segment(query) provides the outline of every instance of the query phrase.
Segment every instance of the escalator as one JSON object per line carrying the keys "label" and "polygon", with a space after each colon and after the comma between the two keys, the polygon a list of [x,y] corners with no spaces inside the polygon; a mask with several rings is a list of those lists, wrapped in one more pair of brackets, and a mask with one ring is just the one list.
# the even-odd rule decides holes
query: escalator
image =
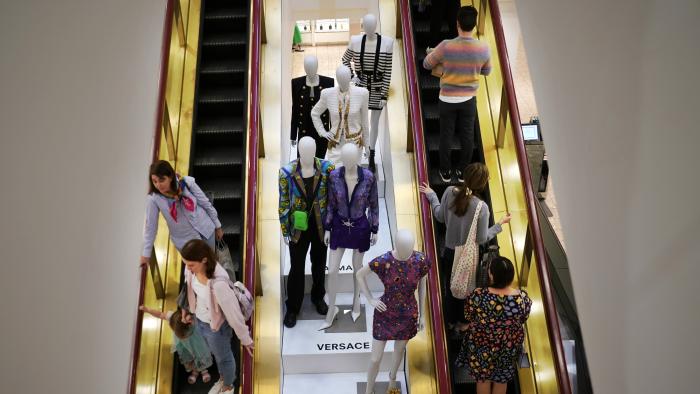
{"label": "escalator", "polygon": [[[438,174],[440,153],[439,148],[440,130],[438,97],[440,88],[440,80],[423,67],[427,47],[434,47],[436,43],[431,42],[430,21],[430,8],[421,11],[419,1],[411,1],[411,11],[414,47],[415,49],[413,58],[418,75],[425,145],[425,154],[429,170],[429,183],[440,199],[448,186],[459,185],[454,176],[451,182],[444,182]],[[461,337],[446,331],[447,349],[453,387],[453,392],[464,392],[470,390],[475,391],[475,383],[469,376],[465,368],[455,367],[455,360],[461,345]],[[472,163],[476,162],[485,163],[485,159],[479,122],[479,116],[477,112],[474,128],[474,150],[472,156]],[[444,247],[445,225],[434,220],[434,235],[439,257]],[[452,163],[458,162],[458,156],[460,152],[460,143],[456,132],[452,139],[451,159]],[[448,26],[443,22],[440,32],[440,39],[450,39]],[[481,196],[490,208],[491,205],[488,186]],[[445,279],[441,277],[442,294],[446,294]],[[494,214],[490,212],[490,225],[494,224]],[[497,245],[496,238],[489,243]]]}
{"label": "escalator", "polygon": [[[242,220],[244,209],[244,164],[246,160],[246,117],[247,105],[249,18],[250,9],[247,1],[203,0],[201,13],[198,58],[194,105],[193,128],[190,157],[190,172],[205,193],[209,196],[218,212],[224,233],[224,239],[230,250],[235,265],[241,266],[243,253]],[[218,378],[215,367],[210,368],[213,380],[206,385],[199,380],[194,386],[187,383],[188,374],[175,355],[172,386],[174,393],[205,393]],[[240,371],[239,342],[234,334],[232,345],[237,364],[237,371]]]}

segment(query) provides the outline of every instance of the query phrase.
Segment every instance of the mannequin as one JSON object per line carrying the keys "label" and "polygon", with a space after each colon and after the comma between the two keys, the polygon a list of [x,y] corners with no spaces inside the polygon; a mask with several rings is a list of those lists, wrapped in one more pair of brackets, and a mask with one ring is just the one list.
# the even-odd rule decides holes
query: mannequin
{"label": "mannequin", "polygon": [[[292,79],[292,110],[290,134],[291,145],[295,147],[297,136],[301,138],[308,136],[314,139],[316,143],[315,157],[324,158],[327,148],[328,140],[320,136],[316,131],[313,124],[310,113],[312,108],[319,100],[322,90],[333,87],[334,83],[333,78],[320,75],[317,74],[318,66],[318,60],[315,55],[307,55],[304,59],[305,76]],[[321,114],[321,120],[325,128],[329,126],[329,115],[327,111]]]}
{"label": "mannequin", "polygon": [[[324,137],[328,140],[328,149],[325,158],[335,163],[337,167],[341,166],[340,155],[341,147],[348,141],[364,149],[369,137],[368,108],[369,93],[366,89],[350,85],[351,71],[346,66],[340,65],[336,71],[336,78],[339,86],[322,90],[319,100],[311,112],[311,118],[319,136]],[[330,114],[330,129],[326,129],[320,115],[327,110]]]}
{"label": "mannequin", "polygon": [[[338,273],[341,261],[346,249],[353,249],[352,259],[353,269],[355,273],[361,268],[364,254],[377,240],[378,223],[379,219],[377,186],[376,179],[370,171],[359,166],[360,152],[356,145],[347,142],[342,148],[341,157],[346,166],[332,171],[329,179],[328,206],[324,223],[325,231],[324,240],[325,244],[330,246],[328,273],[328,295],[329,309],[324,322],[318,330],[324,330],[332,325],[339,311],[336,301]],[[357,320],[360,315],[359,289],[355,278],[352,315],[353,321]]]}
{"label": "mannequin", "polygon": [[[366,394],[372,394],[387,340],[394,340],[394,356],[389,375],[390,380],[388,393],[400,393],[396,380],[397,372],[405,353],[407,341],[424,327],[423,311],[426,286],[426,275],[430,267],[423,254],[413,250],[415,239],[413,234],[408,230],[402,229],[397,232],[395,249],[376,258],[357,272],[357,279],[360,287],[368,302],[375,309],[374,316],[372,355],[368,371]],[[367,277],[372,270],[381,278],[385,288],[385,292],[381,299],[375,299],[368,287]],[[415,302],[415,288],[418,287],[418,303],[413,311],[413,305],[404,300],[412,296]],[[395,305],[400,302],[404,305],[398,310]]]}
{"label": "mannequin", "polygon": [[[289,328],[294,327],[304,298],[306,254],[311,250],[312,285],[311,300],[319,314],[324,315],[328,314],[328,307],[324,300],[325,290],[324,286],[327,248],[323,240],[324,233],[322,226],[327,204],[327,182],[329,174],[334,168],[333,163],[313,157],[316,151],[315,141],[309,136],[300,138],[298,150],[299,158],[282,167],[279,173],[279,215],[283,239],[289,248],[291,263],[287,284],[287,309],[284,319],[284,325]],[[302,218],[297,218],[299,213],[303,213],[307,218],[305,229],[302,228]]]}
{"label": "mannequin", "polygon": [[348,67],[354,66],[354,76],[353,80],[357,86],[366,88],[370,91],[369,102],[369,108],[371,112],[369,148],[369,167],[374,173],[375,167],[374,152],[378,135],[378,129],[381,112],[387,101],[391,77],[393,49],[393,38],[376,33],[377,19],[374,14],[366,14],[361,21],[364,34],[352,36],[347,49],[342,59],[342,63]]}

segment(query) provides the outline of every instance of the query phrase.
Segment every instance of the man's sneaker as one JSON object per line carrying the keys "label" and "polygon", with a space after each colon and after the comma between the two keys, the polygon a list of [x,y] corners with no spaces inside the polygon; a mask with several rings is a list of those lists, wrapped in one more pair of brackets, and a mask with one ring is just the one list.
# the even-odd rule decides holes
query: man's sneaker
{"label": "man's sneaker", "polygon": [[224,385],[224,383],[223,379],[219,379],[212,387],[209,391],[208,394],[219,394]]}
{"label": "man's sneaker", "polygon": [[441,170],[439,170],[439,174],[441,179],[443,182],[450,183],[451,181],[452,175],[450,170],[445,171]]}
{"label": "man's sneaker", "polygon": [[460,183],[463,183],[464,181],[463,172],[460,170],[455,170],[455,172],[457,179]]}

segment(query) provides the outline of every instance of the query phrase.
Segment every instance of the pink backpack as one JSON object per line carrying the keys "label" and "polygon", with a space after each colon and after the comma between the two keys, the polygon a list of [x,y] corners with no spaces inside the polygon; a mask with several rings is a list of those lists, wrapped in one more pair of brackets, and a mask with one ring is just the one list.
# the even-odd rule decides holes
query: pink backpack
{"label": "pink backpack", "polygon": [[250,319],[253,313],[255,304],[254,303],[254,299],[252,295],[242,282],[239,281],[233,282],[229,279],[224,277],[217,277],[213,279],[214,283],[221,281],[226,281],[234,293],[238,301],[240,309],[246,321]]}

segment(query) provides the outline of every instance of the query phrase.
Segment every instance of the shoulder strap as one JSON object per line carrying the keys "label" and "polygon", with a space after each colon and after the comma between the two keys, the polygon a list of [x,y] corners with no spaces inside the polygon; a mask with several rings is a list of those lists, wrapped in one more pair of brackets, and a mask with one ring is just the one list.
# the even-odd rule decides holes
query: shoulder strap
{"label": "shoulder strap", "polygon": [[472,242],[476,242],[476,233],[478,224],[478,220],[483,203],[484,205],[483,201],[479,201],[475,210],[475,212],[470,228],[468,236],[468,240]]}
{"label": "shoulder strap", "polygon": [[[373,74],[372,79],[376,78],[375,75],[377,70],[379,59],[379,53],[381,49],[381,35],[376,33],[377,37],[377,42],[376,46],[375,57],[373,67]],[[364,59],[365,47],[367,36],[365,33],[362,38],[361,44],[360,59],[360,72],[364,71]]]}

